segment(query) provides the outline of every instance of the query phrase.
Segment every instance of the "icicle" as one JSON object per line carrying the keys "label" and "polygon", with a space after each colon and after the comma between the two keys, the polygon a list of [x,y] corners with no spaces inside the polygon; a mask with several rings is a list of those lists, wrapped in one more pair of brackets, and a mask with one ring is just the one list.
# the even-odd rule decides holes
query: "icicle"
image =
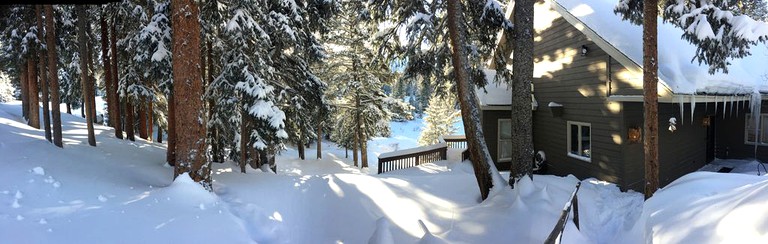
{"label": "icicle", "polygon": [[705,109],[704,114],[706,115],[708,112],[708,96],[709,95],[705,94],[705,99],[704,101],[705,105]]}
{"label": "icicle", "polygon": [[696,103],[695,94],[691,96],[691,105],[690,103],[691,111],[691,123],[693,126],[694,119],[695,103]]}
{"label": "icicle", "polygon": [[723,119],[727,118],[726,117],[726,111],[727,105],[727,101],[725,96],[721,97],[723,98]]}
{"label": "icicle", "polygon": [[736,97],[732,96],[729,98],[731,98],[731,102],[730,100],[731,106],[730,113],[730,117],[733,117],[734,105],[735,101],[734,98]]}
{"label": "icicle", "polygon": [[750,102],[752,119],[754,120],[754,130],[755,136],[754,153],[753,157],[757,158],[757,146],[760,141],[758,132],[758,128],[760,128],[760,123],[759,125],[761,114],[761,102],[762,100],[760,92],[754,92],[751,96]]}
{"label": "icicle", "polygon": [[684,123],[684,100],[683,96],[680,96],[679,99],[680,115],[681,119],[680,117],[681,124]]}

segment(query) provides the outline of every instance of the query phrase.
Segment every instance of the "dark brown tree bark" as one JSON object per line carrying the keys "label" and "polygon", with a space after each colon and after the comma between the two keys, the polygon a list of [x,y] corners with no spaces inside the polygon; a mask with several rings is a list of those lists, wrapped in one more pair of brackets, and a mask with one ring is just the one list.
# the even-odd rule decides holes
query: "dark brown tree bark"
{"label": "dark brown tree bark", "polygon": [[297,145],[298,155],[301,160],[305,160],[305,148],[304,143],[302,139],[302,135],[300,135],[296,143]]}
{"label": "dark brown tree bark", "polygon": [[352,147],[354,166],[358,168],[358,162],[359,162],[357,150],[360,143],[359,130],[360,126],[359,121],[359,116],[360,100],[359,95],[356,95],[355,102],[355,128],[353,132],[354,133],[354,137],[353,148]]}
{"label": "dark brown tree bark", "polygon": [[156,142],[158,143],[162,143],[163,141],[163,129],[160,127],[158,127],[156,138]]}
{"label": "dark brown tree bark", "polygon": [[88,19],[86,13],[86,5],[77,5],[75,6],[78,18],[77,23],[78,46],[79,50],[80,58],[81,80],[81,84],[83,91],[84,103],[86,115],[88,138],[89,145],[96,146],[96,143],[93,125],[94,115],[91,109],[91,105],[88,98],[93,98],[93,84],[89,81],[88,56],[86,30],[86,22]]}
{"label": "dark brown tree bark", "polygon": [[47,75],[46,52],[43,51],[41,47],[44,40],[44,32],[42,16],[42,5],[37,4],[39,5],[35,5],[35,9],[37,26],[37,38],[40,42],[39,48],[37,52],[38,56],[38,66],[39,74],[40,86],[42,93],[43,115],[43,120],[45,137],[49,142],[53,141],[51,132],[50,113],[49,92],[47,79]]}
{"label": "dark brown tree bark", "polygon": [[[135,119],[134,115],[135,115],[134,107],[133,103],[129,97],[125,97],[125,127],[126,135],[128,140],[135,141]],[[127,95],[127,90],[126,93]]]}
{"label": "dark brown tree bark", "polygon": [[[89,104],[88,108],[90,112],[92,121],[93,123],[97,123],[96,105],[95,101],[96,81],[95,75],[92,73],[95,69],[94,68],[93,55],[92,50],[94,49],[93,45],[91,41],[87,41],[87,59],[86,59],[88,70],[89,68],[88,78],[90,93],[90,95],[86,97]],[[86,27],[87,35],[89,40],[94,38],[90,35],[91,31],[90,24],[87,24]]]}
{"label": "dark brown tree bark", "polygon": [[461,3],[457,0],[448,0],[447,18],[447,22],[452,51],[452,61],[455,77],[458,84],[457,88],[462,117],[465,127],[465,132],[470,153],[470,157],[483,201],[487,198],[493,183],[490,168],[493,161],[486,146],[478,112],[478,107],[475,92],[470,82],[468,62],[466,52],[464,48],[466,31],[464,23]]}
{"label": "dark brown tree bark", "polygon": [[105,90],[107,91],[107,95],[105,100],[107,104],[107,109],[109,123],[107,124],[115,129],[115,123],[116,119],[114,110],[119,107],[118,103],[115,98],[111,97],[110,90],[113,80],[111,65],[111,60],[109,54],[109,30],[108,24],[106,18],[106,11],[102,11],[100,22],[101,32],[101,51],[102,59],[105,75]]}
{"label": "dark brown tree bark", "polygon": [[211,183],[211,168],[206,156],[206,140],[205,117],[202,96],[202,78],[199,73],[201,52],[200,48],[201,42],[201,34],[199,20],[199,9],[197,3],[192,0],[171,0],[171,8],[172,12],[171,22],[174,29],[172,38],[174,93],[176,97],[174,101],[177,111],[176,141],[177,160],[175,168],[175,177],[186,172],[194,180],[201,183],[206,189],[212,190]]}
{"label": "dark brown tree bark", "polygon": [[657,19],[658,13],[657,4],[658,0],[644,0],[643,16],[643,68],[644,120],[644,145],[645,185],[644,193],[646,199],[650,198],[659,187],[658,134],[658,98],[657,85],[658,81],[657,46]]}
{"label": "dark brown tree bark", "polygon": [[36,55],[32,54],[27,57],[27,78],[29,95],[28,96],[30,104],[29,105],[29,119],[28,124],[34,128],[39,129],[40,127],[39,108],[40,110],[39,101],[39,92],[37,78],[37,69],[35,66],[35,56]]}
{"label": "dark brown tree bark", "polygon": [[151,142],[152,138],[154,123],[153,100],[153,99],[148,97],[147,102],[147,138],[144,138],[147,140]]}
{"label": "dark brown tree bark", "polygon": [[18,66],[19,70],[19,75],[21,91],[22,107],[22,115],[24,119],[29,120],[30,103],[29,98],[30,93],[28,88],[29,86],[28,81],[27,66],[26,62],[19,62]]}
{"label": "dark brown tree bark", "polygon": [[[214,127],[209,130],[211,140],[212,160],[215,162],[224,163],[223,155],[221,143],[219,136],[219,132],[217,128]],[[212,47],[212,43],[209,39],[207,42],[207,48],[206,48],[208,64],[207,74],[207,84],[212,84],[214,80],[214,67]],[[212,97],[208,97],[208,117],[209,119],[213,117],[214,110],[216,109],[216,102]]]}
{"label": "dark brown tree bark", "polygon": [[70,103],[66,103],[66,113],[71,114],[72,114],[71,110],[72,104]]}
{"label": "dark brown tree bark", "polygon": [[532,178],[532,164],[534,151],[533,147],[532,130],[531,89],[531,84],[533,76],[533,51],[534,43],[533,36],[534,0],[515,1],[514,20],[515,26],[513,34],[514,35],[513,48],[514,52],[513,61],[513,74],[511,106],[511,125],[512,129],[511,154],[512,158],[509,182],[512,186],[523,177],[527,176]]}
{"label": "dark brown tree bark", "polygon": [[319,124],[318,123],[317,130],[317,147],[316,145],[317,151],[317,159],[322,159],[322,137],[323,139],[322,132],[322,126]]}
{"label": "dark brown tree bark", "polygon": [[[60,102],[59,85],[57,71],[57,61],[58,59],[56,51],[55,32],[54,13],[51,5],[45,5],[46,25],[46,41],[48,49],[48,80],[50,84],[50,94],[52,107],[51,108],[52,120],[53,140],[54,146],[63,147],[62,136],[62,127],[61,123]],[[69,111],[69,107],[67,107],[68,113]]]}
{"label": "dark brown tree bark", "polygon": [[115,136],[119,139],[123,139],[123,126],[121,112],[121,102],[119,97],[117,93],[119,80],[117,67],[118,61],[117,51],[116,46],[116,18],[113,17],[112,22],[110,26],[110,32],[112,33],[109,40],[110,42],[110,59],[111,63],[110,67],[110,72],[112,77],[111,80],[112,81],[106,89],[107,91],[107,96],[110,97],[110,100],[114,101],[114,109],[109,113],[114,113],[114,120],[113,124],[115,129]]}
{"label": "dark brown tree bark", "polygon": [[142,97],[140,98],[144,101],[138,101],[137,104],[139,127],[139,137],[146,140],[148,138],[147,119],[148,119],[147,112],[147,106],[145,103],[146,99]]}
{"label": "dark brown tree bark", "polygon": [[175,98],[172,90],[168,97],[168,103],[167,134],[167,149],[166,160],[169,165],[174,166],[176,165],[176,119]]}

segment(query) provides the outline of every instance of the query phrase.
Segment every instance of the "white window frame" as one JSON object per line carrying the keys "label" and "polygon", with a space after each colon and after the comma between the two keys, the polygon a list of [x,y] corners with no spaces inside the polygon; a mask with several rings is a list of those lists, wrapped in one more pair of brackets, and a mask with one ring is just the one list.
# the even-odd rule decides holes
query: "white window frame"
{"label": "white window frame", "polygon": [[510,141],[511,143],[511,138],[509,139],[502,139],[501,136],[501,132],[502,122],[509,122],[511,128],[511,119],[498,119],[497,126],[497,161],[502,162],[511,162],[512,158],[511,157],[507,158],[501,158],[503,148],[502,145],[502,141]]}
{"label": "white window frame", "polygon": [[[749,141],[748,137],[749,133],[754,131],[754,128],[749,128],[749,122],[754,120],[751,113],[747,113],[745,117],[744,132],[744,144],[753,145],[757,144],[759,146],[768,146],[768,138],[764,138],[762,135],[766,134],[766,130],[768,130],[768,113],[764,113],[760,114],[760,119],[756,125],[758,128],[757,132],[755,136],[755,141]],[[768,135],[765,136],[768,137]]]}
{"label": "white window frame", "polygon": [[[591,162],[591,157],[594,153],[592,149],[592,144],[591,139],[593,132],[591,127],[591,123],[580,122],[572,121],[567,121],[567,148],[566,148],[568,156],[574,158],[587,162]],[[571,129],[572,125],[577,125],[579,130],[577,134],[581,136],[581,131],[582,127],[589,127],[590,129],[589,139],[590,149],[589,147],[590,153],[590,157],[587,157],[571,153],[572,143],[572,139],[571,137],[572,133]],[[581,144],[581,140],[579,138],[578,143]],[[578,148],[582,148],[580,144]]]}

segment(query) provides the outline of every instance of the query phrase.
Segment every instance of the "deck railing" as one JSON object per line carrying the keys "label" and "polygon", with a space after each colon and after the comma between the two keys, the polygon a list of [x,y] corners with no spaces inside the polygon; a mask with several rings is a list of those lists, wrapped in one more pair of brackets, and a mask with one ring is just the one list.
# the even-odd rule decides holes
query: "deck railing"
{"label": "deck railing", "polygon": [[439,137],[439,142],[444,142],[447,144],[449,148],[467,148],[468,146],[467,141],[465,135],[446,135]]}
{"label": "deck railing", "polygon": [[378,174],[394,170],[402,169],[417,166],[424,163],[428,163],[447,159],[447,143],[439,143],[434,145],[426,146],[391,152],[379,154],[378,167]]}
{"label": "deck railing", "polygon": [[563,233],[572,207],[573,209],[573,220],[575,225],[578,230],[579,228],[578,201],[577,194],[581,184],[581,182],[578,182],[575,189],[572,194],[569,200],[566,204],[556,225],[553,229],[544,243],[549,244],[560,243],[562,238]]}

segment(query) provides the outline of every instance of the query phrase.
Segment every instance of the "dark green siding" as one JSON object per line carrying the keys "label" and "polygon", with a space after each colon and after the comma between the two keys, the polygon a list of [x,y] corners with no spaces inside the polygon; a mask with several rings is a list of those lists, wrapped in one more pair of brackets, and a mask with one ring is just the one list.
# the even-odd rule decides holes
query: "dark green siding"
{"label": "dark green siding", "polygon": [[[662,187],[670,183],[681,176],[701,168],[706,163],[707,135],[707,128],[702,125],[702,121],[706,114],[704,109],[708,107],[703,103],[697,103],[693,121],[691,121],[691,111],[690,104],[684,104],[685,115],[681,116],[679,104],[660,103],[659,108],[659,180]],[[638,143],[628,143],[624,146],[625,176],[625,184],[621,188],[643,191],[644,177],[644,156],[642,142]],[[625,102],[624,107],[624,114],[627,127],[635,126],[643,128],[643,102]],[[675,117],[677,121],[676,130],[672,132],[668,130],[670,117]]]}
{"label": "dark green siding", "polygon": [[[726,115],[724,119],[722,109],[722,102],[719,106],[713,121],[716,129],[716,156],[719,158],[744,159],[758,159],[764,162],[768,162],[768,146],[757,146],[757,151],[755,151],[755,145],[745,144],[745,113],[749,113],[749,102],[742,102],[740,108],[736,109],[731,113],[729,103],[726,107]],[[768,113],[768,104],[764,101],[761,108],[761,113]],[[713,112],[714,103],[709,103],[710,111]]]}
{"label": "dark green siding", "polygon": [[509,171],[511,166],[510,162],[499,162],[498,157],[498,123],[497,125],[499,119],[511,119],[511,112],[508,110],[482,110],[483,130],[486,141],[487,146],[492,158],[495,163],[498,170],[503,171]]}
{"label": "dark green siding", "polygon": [[[583,34],[562,18],[557,18],[551,27],[537,34],[541,36],[534,49],[534,58],[536,62],[563,62],[562,68],[545,74],[538,78],[534,78],[535,96],[540,106],[533,114],[534,129],[533,133],[535,150],[541,150],[546,153],[549,166],[548,173],[560,175],[571,174],[582,179],[592,177],[620,184],[624,170],[621,141],[615,141],[613,137],[620,137],[620,131],[623,127],[621,103],[607,103],[608,89],[608,66],[609,56]],[[591,123],[591,162],[586,162],[567,155],[567,121]],[[554,117],[548,105],[552,101],[563,105],[562,117]],[[580,50],[583,44],[590,50],[586,56],[575,54],[572,50]],[[563,57],[570,49],[573,55]]]}

